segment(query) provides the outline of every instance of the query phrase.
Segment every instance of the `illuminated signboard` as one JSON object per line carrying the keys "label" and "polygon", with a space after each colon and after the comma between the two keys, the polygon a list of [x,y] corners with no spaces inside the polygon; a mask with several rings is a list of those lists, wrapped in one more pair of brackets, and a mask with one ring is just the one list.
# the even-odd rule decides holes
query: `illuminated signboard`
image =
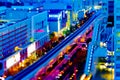
{"label": "illuminated signboard", "polygon": [[35,30],[35,32],[44,32],[44,30],[42,29],[39,29]]}
{"label": "illuminated signboard", "polygon": [[5,80],[5,78],[4,77],[0,77],[0,80]]}
{"label": "illuminated signboard", "polygon": [[29,57],[32,53],[33,52],[36,50],[35,42],[31,44],[30,44],[27,49],[27,53],[28,51],[27,56]]}
{"label": "illuminated signboard", "polygon": [[12,56],[9,57],[6,61],[6,68],[8,69],[18,62],[20,61],[20,52],[18,52]]}
{"label": "illuminated signboard", "polygon": [[59,15],[55,15],[51,14],[53,15],[49,15],[49,17],[59,17]]}

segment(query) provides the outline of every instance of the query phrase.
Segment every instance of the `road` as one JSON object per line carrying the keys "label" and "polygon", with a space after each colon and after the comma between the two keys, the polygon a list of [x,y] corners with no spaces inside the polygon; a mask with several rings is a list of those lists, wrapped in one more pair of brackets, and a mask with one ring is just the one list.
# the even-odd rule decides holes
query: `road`
{"label": "road", "polygon": [[16,80],[20,80],[18,79],[24,80],[28,80],[33,76],[34,76],[35,73],[41,68],[47,65],[51,59],[55,58],[64,48],[74,40],[75,37],[76,39],[76,36],[83,34],[90,26],[95,19],[97,19],[97,16],[100,14],[96,14],[94,15],[80,28],[73,33],[68,36],[68,37],[55,47],[56,48],[48,52],[45,56],[41,57],[41,60],[40,58],[37,62],[33,63],[33,65],[27,67],[29,68],[27,68],[14,76],[13,79]]}

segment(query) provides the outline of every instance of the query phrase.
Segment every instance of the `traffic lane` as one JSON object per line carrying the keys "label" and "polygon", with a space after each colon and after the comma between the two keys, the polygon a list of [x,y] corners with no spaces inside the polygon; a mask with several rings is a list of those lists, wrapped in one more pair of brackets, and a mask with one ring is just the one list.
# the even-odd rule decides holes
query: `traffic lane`
{"label": "traffic lane", "polygon": [[[31,75],[31,76],[37,72],[39,68],[41,68],[44,66],[49,62],[50,59],[52,59],[53,57],[56,57],[55,55],[52,57],[49,58],[49,60],[46,61],[42,66],[40,66],[35,70],[31,72],[30,72],[30,74],[26,76],[24,76],[23,80],[25,79],[29,79]],[[91,22],[90,21],[94,21],[97,18],[94,16],[94,19],[92,18],[92,20],[89,21],[89,22],[82,26],[89,26],[84,28],[81,28],[85,30],[81,30],[82,32],[79,33],[79,34],[76,35],[79,35],[86,31],[87,28],[93,23]],[[60,52],[60,49],[59,49]],[[98,14],[97,14],[98,15]],[[89,24],[88,23],[89,23]],[[75,36],[74,36],[75,37]],[[73,40],[73,39],[72,39]],[[47,63],[46,62],[47,62]]]}
{"label": "traffic lane", "polygon": [[[29,79],[33,77],[33,74],[34,76],[36,72],[37,74],[37,71],[45,66],[47,66],[47,65],[49,62],[51,60],[58,56],[58,53],[59,53],[68,45],[72,43],[74,39],[73,39],[68,43],[63,47],[63,48],[58,51],[58,52],[54,53],[54,55],[49,58],[46,62],[39,66],[37,67],[39,68],[37,68],[33,71],[30,73],[28,74],[30,75],[26,75],[22,80],[27,79],[25,78]],[[90,27],[88,27],[85,29],[80,33],[77,35],[81,35]],[[66,40],[68,38],[67,36]],[[89,24],[89,26],[90,26],[90,25]],[[75,38],[76,38],[76,37],[75,36]]]}

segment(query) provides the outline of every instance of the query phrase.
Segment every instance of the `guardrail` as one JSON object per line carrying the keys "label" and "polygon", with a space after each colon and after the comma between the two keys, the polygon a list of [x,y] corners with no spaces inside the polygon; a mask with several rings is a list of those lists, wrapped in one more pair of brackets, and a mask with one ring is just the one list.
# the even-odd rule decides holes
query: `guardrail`
{"label": "guardrail", "polygon": [[[93,65],[93,56],[94,50],[95,50],[97,46],[96,46],[92,44],[96,44],[97,41],[96,41],[98,37],[98,27],[99,29],[98,24],[95,23],[94,29],[93,32],[92,42],[89,44],[88,48],[88,52],[85,66],[84,73],[84,74],[89,75],[91,72],[93,68],[94,70]],[[101,17],[100,15],[99,17]]]}

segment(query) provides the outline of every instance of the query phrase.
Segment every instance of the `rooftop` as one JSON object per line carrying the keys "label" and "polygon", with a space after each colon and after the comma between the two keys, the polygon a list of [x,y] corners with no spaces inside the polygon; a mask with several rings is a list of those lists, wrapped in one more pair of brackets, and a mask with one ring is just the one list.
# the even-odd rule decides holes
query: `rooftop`
{"label": "rooftop", "polygon": [[4,13],[5,14],[0,14],[0,28],[4,28],[5,26],[9,26],[21,21],[23,21],[23,20],[31,18],[31,16],[35,15],[41,12],[42,12],[44,11],[40,8],[35,8],[32,6],[21,6],[23,7],[19,6],[12,6],[12,8],[10,9],[8,9],[4,7],[0,7],[0,11],[3,10],[1,11],[6,10]]}

